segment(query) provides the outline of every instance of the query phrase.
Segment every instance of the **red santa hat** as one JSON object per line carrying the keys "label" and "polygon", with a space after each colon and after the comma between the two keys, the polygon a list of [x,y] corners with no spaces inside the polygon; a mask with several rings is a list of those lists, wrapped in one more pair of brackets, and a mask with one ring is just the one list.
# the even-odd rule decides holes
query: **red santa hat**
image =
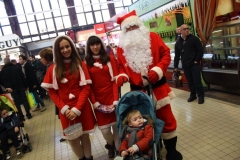
{"label": "red santa hat", "polygon": [[140,19],[136,14],[136,11],[134,10],[125,15],[121,17],[118,17],[117,22],[116,20],[117,24],[120,24],[123,31],[127,30],[125,29],[127,28],[134,25],[140,26],[139,27],[143,25],[143,23]]}

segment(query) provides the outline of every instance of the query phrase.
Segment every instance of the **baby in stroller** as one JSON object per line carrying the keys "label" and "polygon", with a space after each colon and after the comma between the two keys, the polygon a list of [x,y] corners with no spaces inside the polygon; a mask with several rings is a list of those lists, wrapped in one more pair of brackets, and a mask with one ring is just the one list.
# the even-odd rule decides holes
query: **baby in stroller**
{"label": "baby in stroller", "polygon": [[17,156],[21,155],[21,147],[18,139],[18,135],[20,122],[18,118],[14,112],[13,111],[10,115],[7,110],[2,108],[0,110],[1,121],[0,122],[0,134],[1,146],[5,159],[7,159],[7,160],[11,158],[11,156],[9,148],[8,139],[11,139],[13,144],[16,149],[16,152]]}
{"label": "baby in stroller", "polygon": [[152,156],[153,136],[153,121],[151,118],[143,117],[139,111],[137,110],[131,110],[127,115],[123,122],[123,128],[121,136],[120,134],[121,143],[120,148],[119,150],[121,155],[124,159],[125,160],[139,159],[150,160]]}

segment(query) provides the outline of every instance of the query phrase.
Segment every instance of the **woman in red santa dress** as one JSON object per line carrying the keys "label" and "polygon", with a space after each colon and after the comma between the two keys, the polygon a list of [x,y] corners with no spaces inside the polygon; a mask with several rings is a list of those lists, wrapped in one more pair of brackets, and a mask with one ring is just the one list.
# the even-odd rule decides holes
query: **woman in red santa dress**
{"label": "woman in red santa dress", "polygon": [[[96,36],[97,35],[93,35],[88,38],[86,45],[86,55],[85,59],[88,67],[88,69],[92,82],[91,89],[92,87],[92,93],[90,99],[93,105],[95,114],[97,119],[98,126],[101,131],[103,136],[107,143],[105,146],[106,149],[108,149],[108,154],[109,158],[113,158],[115,155],[115,146],[117,146],[118,136],[115,124],[116,122],[116,116],[114,111],[116,106],[118,102],[118,87],[115,82],[115,78],[118,74],[118,70],[117,61],[114,56],[109,56],[107,52],[104,44],[100,37]],[[112,128],[113,134],[111,131]]]}
{"label": "woman in red santa dress", "polygon": [[90,85],[91,81],[89,75],[86,64],[82,63],[77,51],[73,42],[69,37],[65,36],[58,36],[55,40],[53,46],[54,64],[49,67],[46,74],[43,82],[41,86],[48,90],[51,98],[60,111],[59,115],[63,130],[67,128],[69,125],[73,125],[75,123],[82,123],[83,135],[73,140],[68,140],[69,143],[73,151],[80,160],[92,160],[93,158],[91,152],[91,145],[89,137],[89,133],[94,132],[96,121],[93,114],[91,106],[88,99],[90,92]]}

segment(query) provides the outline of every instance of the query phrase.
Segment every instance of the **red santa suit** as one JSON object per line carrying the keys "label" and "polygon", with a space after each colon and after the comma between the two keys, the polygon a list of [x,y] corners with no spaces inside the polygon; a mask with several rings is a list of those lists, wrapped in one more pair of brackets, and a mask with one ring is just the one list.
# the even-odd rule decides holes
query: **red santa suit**
{"label": "red santa suit", "polygon": [[[89,75],[86,64],[82,62],[82,67],[79,66],[79,72],[78,76],[73,75],[69,73],[70,69],[70,65],[71,61],[64,61],[66,70],[66,77],[61,81],[56,78],[55,71],[55,64],[51,65],[47,71],[46,76],[45,74],[44,80],[41,86],[48,90],[51,98],[55,104],[61,112],[60,115],[60,119],[62,126],[63,130],[69,126],[75,123],[82,123],[83,133],[87,133],[94,132],[96,122],[90,103],[88,99],[90,91],[90,86],[87,84],[91,82]],[[67,109],[72,110],[78,115],[75,120],[69,120],[64,114]]]}
{"label": "red santa suit", "polygon": [[[163,81],[163,84],[155,88],[153,88],[153,95],[157,102],[156,108],[157,112],[156,111],[156,116],[162,120],[165,121],[165,125],[162,133],[166,133],[171,132],[176,130],[176,121],[172,113],[170,105],[170,100],[174,98],[175,96],[168,85],[165,79],[165,84]],[[149,66],[149,70],[147,71],[153,70],[157,72],[159,76],[160,81],[161,80],[165,74],[171,61],[170,52],[169,48],[167,47],[161,39],[156,33],[150,32],[151,46],[151,51],[153,59],[153,63]],[[129,79],[129,83],[134,85],[137,86],[144,86],[148,84],[142,77],[143,76],[139,73],[134,72],[128,65],[124,55],[123,56],[124,51],[122,48],[118,48],[117,53],[118,57],[119,69],[119,76],[125,76]],[[176,137],[175,133],[174,134]]]}
{"label": "red santa suit", "polygon": [[166,159],[173,160],[182,160],[182,154],[176,150],[177,136],[176,127],[177,129],[176,120],[172,112],[170,104],[170,100],[175,97],[175,96],[166,82],[166,78],[165,75],[171,60],[170,56],[170,52],[169,48],[165,45],[161,38],[155,33],[149,32],[149,30],[145,27],[143,23],[137,15],[135,9],[127,14],[117,19],[117,23],[121,24],[122,32],[120,35],[119,46],[117,51],[119,66],[119,71],[120,73],[116,80],[116,81],[119,86],[128,79],[133,90],[143,90],[144,86],[148,86],[148,82],[141,77],[144,76],[148,76],[149,81],[153,83],[152,87],[153,89],[153,97],[156,102],[156,117],[164,121],[165,122],[161,137],[162,137],[166,151],[167,149]]}
{"label": "red santa suit", "polygon": [[96,107],[97,107],[101,104],[102,105],[117,105],[118,101],[118,87],[116,83],[115,82],[115,78],[118,74],[118,69],[117,62],[114,56],[110,56],[110,60],[111,61],[106,64],[102,64],[100,60],[100,56],[93,56],[95,61],[93,66],[92,67],[88,66],[88,70],[92,81],[91,89],[92,87],[92,95],[90,98],[91,102],[92,102],[95,109],[94,110],[99,128],[100,129],[108,128],[116,123],[116,116],[114,111],[110,113],[103,113],[97,110]]}

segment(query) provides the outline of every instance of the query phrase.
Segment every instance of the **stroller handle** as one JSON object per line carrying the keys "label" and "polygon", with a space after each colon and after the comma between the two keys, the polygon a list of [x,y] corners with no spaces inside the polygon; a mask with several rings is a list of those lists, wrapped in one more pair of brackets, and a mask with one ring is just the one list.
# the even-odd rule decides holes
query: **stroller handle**
{"label": "stroller handle", "polygon": [[148,77],[144,75],[141,77],[146,80],[147,80],[148,84],[148,89],[146,90],[150,93],[148,93],[151,98],[153,99],[152,94],[152,85],[149,81]]}

